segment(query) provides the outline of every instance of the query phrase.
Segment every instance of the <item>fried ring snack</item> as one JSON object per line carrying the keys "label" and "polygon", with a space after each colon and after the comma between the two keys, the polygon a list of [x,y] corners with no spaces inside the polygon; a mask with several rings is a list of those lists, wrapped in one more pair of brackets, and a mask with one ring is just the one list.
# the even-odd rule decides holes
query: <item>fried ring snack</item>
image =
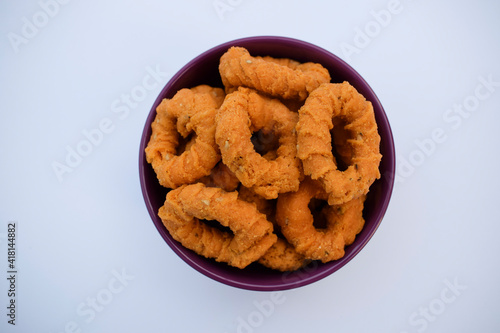
{"label": "fried ring snack", "polygon": [[[299,111],[299,120],[296,127],[297,133],[297,155],[302,161],[304,173],[321,182],[325,191],[329,194],[328,201],[330,205],[344,203],[367,193],[372,183],[380,177],[379,166],[382,157],[379,150],[380,139],[372,105],[347,82],[339,84],[325,84],[313,91]],[[338,170],[332,151],[332,141],[331,132],[334,118],[339,118],[345,122],[344,128],[349,134],[347,144],[350,149],[342,154],[350,156],[348,168],[343,171]],[[344,150],[349,149],[344,146]]]}
{"label": "fried ring snack", "polygon": [[313,215],[308,206],[312,198],[316,198],[322,200],[326,199],[326,194],[320,184],[306,177],[297,192],[286,193],[279,196],[277,206],[276,220],[279,225],[284,236],[295,248],[297,252],[312,260],[320,260],[324,263],[342,258],[345,253],[344,249],[346,245],[350,245],[364,226],[364,220],[362,215],[365,196],[363,195],[342,205],[328,206],[324,207],[326,219],[326,228],[315,229]]}
{"label": "fried ring snack", "polygon": [[[222,160],[236,176],[244,186],[250,188],[256,193],[268,199],[274,199],[280,193],[298,190],[301,175],[300,162],[296,156],[296,135],[295,128],[298,118],[298,114],[290,111],[280,102],[276,99],[272,99],[261,95],[251,89],[239,87],[238,90],[226,96],[224,102],[217,113],[215,138],[221,152]],[[279,146],[276,152],[276,159],[268,160],[256,152],[251,141],[252,133],[262,129],[275,132],[279,139]]]}
{"label": "fried ring snack", "polygon": [[220,58],[219,69],[223,84],[227,88],[226,92],[231,92],[233,87],[245,86],[273,96],[288,99],[294,99],[305,100],[309,94],[321,84],[330,82],[330,75],[327,69],[316,63],[302,63],[288,59],[276,59],[269,57],[253,57],[244,47],[232,47]]}
{"label": "fried ring snack", "polygon": [[[202,85],[191,89],[180,89],[172,99],[164,99],[157,108],[157,114],[152,126],[152,135],[145,150],[147,162],[151,164],[157,175],[159,181],[162,186],[170,188],[175,188],[183,184],[189,184],[204,176],[208,175],[221,158],[219,150],[215,142],[215,115],[224,98],[224,91],[220,88],[213,88],[206,85]],[[188,138],[191,132],[195,133],[194,137],[186,144],[186,150],[178,155],[179,137]]]}
{"label": "fried ring snack", "polygon": [[[163,223],[174,239],[180,242],[184,246],[207,258],[213,258],[219,262],[225,262],[234,267],[243,268],[262,257],[277,240],[277,236],[273,232],[273,227],[264,214],[258,212],[254,205],[238,199],[238,192],[227,192],[214,187],[207,187],[200,183],[184,185],[167,193],[165,204],[159,210],[159,215]],[[200,220],[217,220],[222,226],[231,228],[232,233],[220,230],[205,223]]]}

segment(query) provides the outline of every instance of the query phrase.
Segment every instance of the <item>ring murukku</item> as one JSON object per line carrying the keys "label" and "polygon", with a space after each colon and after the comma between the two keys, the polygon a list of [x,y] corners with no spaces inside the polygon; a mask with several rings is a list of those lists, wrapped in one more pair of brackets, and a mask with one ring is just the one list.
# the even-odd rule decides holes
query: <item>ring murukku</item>
{"label": "ring murukku", "polygon": [[[208,175],[220,159],[220,153],[215,141],[215,115],[224,98],[224,93],[222,89],[203,85],[190,89],[180,89],[172,99],[164,99],[157,108],[157,114],[152,126],[152,134],[145,151],[147,160],[156,172],[160,185],[174,189],[182,184],[189,184],[202,177]],[[180,147],[182,137],[185,141],[184,146],[184,152]]]}
{"label": "ring murukku", "polygon": [[[250,188],[256,193],[268,199],[275,199],[279,193],[297,190],[301,177],[300,162],[296,156],[296,133],[295,128],[298,118],[298,114],[290,111],[280,101],[263,96],[251,89],[241,87],[236,91],[227,95],[216,116],[216,129],[215,138],[221,152],[222,160],[236,176],[244,186]],[[251,141],[252,133],[262,129],[275,133],[278,137],[279,146],[276,150],[276,159],[266,159],[256,151]]]}
{"label": "ring murukku", "polygon": [[[372,105],[347,82],[339,84],[325,84],[313,91],[299,111],[299,120],[296,128],[297,132],[297,156],[301,159],[305,174],[320,181],[328,195],[329,204],[341,204],[367,193],[372,183],[380,177],[379,166],[382,157],[379,150],[380,139]],[[343,154],[349,156],[347,168],[343,171],[339,170],[332,152],[332,139],[331,132],[336,118],[342,120],[347,138]]]}
{"label": "ring murukku", "polygon": [[364,220],[362,215],[365,196],[363,195],[342,205],[326,205],[322,212],[326,220],[324,228],[316,228],[314,224],[314,217],[309,207],[310,202],[314,198],[321,200],[326,199],[326,194],[319,183],[307,178],[302,182],[298,191],[279,195],[277,206],[276,221],[281,226],[281,231],[286,238],[294,247],[297,252],[312,260],[319,260],[326,262],[339,259],[345,255],[345,246],[351,244],[364,225]]}
{"label": "ring murukku", "polygon": [[[234,267],[243,268],[262,257],[277,240],[277,236],[273,232],[273,227],[264,214],[258,212],[254,205],[238,199],[238,192],[226,192],[216,187],[207,187],[200,183],[184,185],[167,193],[165,204],[159,210],[159,215],[167,229],[174,239],[178,241],[184,246],[207,258],[213,258],[219,262],[225,262]],[[203,222],[203,220],[217,220],[222,226],[230,228],[231,232],[218,229]]]}
{"label": "ring murukku", "polygon": [[220,58],[219,70],[223,83],[229,93],[233,87],[243,86],[255,89],[261,92],[277,97],[288,99],[294,99],[305,100],[309,94],[321,84],[330,82],[330,75],[327,69],[316,63],[302,63],[288,59],[277,59],[269,57],[253,57],[244,47],[232,47]]}

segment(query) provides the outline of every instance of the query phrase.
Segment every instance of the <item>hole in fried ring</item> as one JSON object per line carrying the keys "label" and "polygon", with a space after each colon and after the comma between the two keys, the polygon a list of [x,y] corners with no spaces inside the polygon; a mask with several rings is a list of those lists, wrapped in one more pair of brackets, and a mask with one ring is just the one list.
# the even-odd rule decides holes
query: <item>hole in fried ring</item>
{"label": "hole in fried ring", "polygon": [[276,151],[279,146],[279,138],[275,135],[273,131],[264,131],[262,129],[252,133],[251,141],[253,145],[256,152],[262,156],[266,156],[266,154],[275,155]]}
{"label": "hole in fried ring", "polygon": [[327,229],[328,224],[326,211],[328,206],[328,204],[326,201],[318,199],[313,197],[310,201],[308,205],[308,208],[311,212],[313,216],[313,225],[315,229]]}
{"label": "hole in fried ring", "polygon": [[214,167],[209,175],[201,178],[197,181],[202,183],[208,187],[217,187],[229,192],[236,190],[240,184],[239,180],[234,174],[226,165],[219,161],[219,163]]}

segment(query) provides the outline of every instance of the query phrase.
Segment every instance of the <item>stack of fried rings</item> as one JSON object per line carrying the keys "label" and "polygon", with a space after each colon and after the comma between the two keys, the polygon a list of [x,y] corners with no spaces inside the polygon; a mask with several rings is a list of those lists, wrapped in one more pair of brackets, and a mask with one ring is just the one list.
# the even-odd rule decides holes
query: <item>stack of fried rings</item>
{"label": "stack of fried rings", "polygon": [[[293,60],[251,56],[245,48],[231,47],[220,59],[219,69],[224,89],[203,85],[178,91],[173,98],[163,100],[158,107],[149,142],[145,150],[146,158],[156,173],[160,184],[170,189],[158,214],[166,228],[175,240],[202,256],[243,269],[254,262],[279,271],[294,271],[313,260],[326,262],[343,258],[345,246],[351,244],[364,225],[363,212],[364,201],[372,183],[379,178],[380,141],[372,105],[347,82],[330,84],[330,73],[321,64],[297,62]],[[215,226],[208,221],[218,221]]]}

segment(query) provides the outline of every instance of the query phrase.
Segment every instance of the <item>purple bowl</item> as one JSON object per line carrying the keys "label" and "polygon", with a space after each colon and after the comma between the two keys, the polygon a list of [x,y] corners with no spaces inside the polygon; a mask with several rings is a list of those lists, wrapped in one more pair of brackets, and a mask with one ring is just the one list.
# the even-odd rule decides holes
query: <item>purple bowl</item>
{"label": "purple bowl", "polygon": [[[381,104],[374,92],[361,76],[345,62],[325,49],[300,40],[282,37],[268,36],[259,36],[240,39],[224,43],[209,50],[196,57],[175,74],[162,90],[152,107],[145,124],[140,144],[139,161],[140,182],[146,206],[153,222],[161,236],[177,255],[193,268],[210,278],[230,286],[254,291],[277,291],[301,287],[317,281],[335,272],[348,263],[369,241],[378,227],[388,207],[394,183],[395,165],[395,151],[392,133],[387,117]],[[381,137],[381,152],[383,156],[380,166],[381,178],[373,184],[367,197],[364,210],[365,226],[352,245],[346,247],[345,256],[338,260],[327,263],[313,262],[297,271],[286,273],[271,270],[255,263],[242,270],[213,260],[204,258],[185,248],[171,237],[157,214],[158,210],[164,203],[168,190],[159,185],[156,175],[146,160],[144,151],[151,134],[151,124],[156,114],[156,108],[164,98],[171,98],[181,88],[191,87],[201,84],[222,87],[218,66],[220,57],[230,46],[239,46],[247,48],[252,55],[292,58],[301,62],[318,62],[329,70],[332,77],[332,82],[348,81],[373,104],[376,119]]]}

